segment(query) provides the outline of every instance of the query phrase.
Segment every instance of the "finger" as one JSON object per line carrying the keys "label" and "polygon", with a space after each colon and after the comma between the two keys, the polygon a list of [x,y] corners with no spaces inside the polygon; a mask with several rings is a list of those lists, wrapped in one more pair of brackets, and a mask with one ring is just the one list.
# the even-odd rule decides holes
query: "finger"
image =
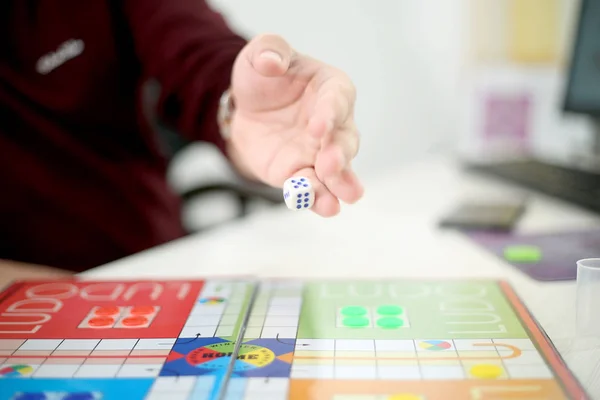
{"label": "finger", "polygon": [[323,182],[331,193],[343,202],[351,204],[356,202],[362,197],[364,190],[360,182],[351,168],[351,163],[357,154],[359,146],[359,136],[356,129],[353,127],[348,129],[344,129],[337,132],[330,142],[326,144],[318,154],[315,163],[315,171],[321,182]]}
{"label": "finger", "polygon": [[270,77],[283,75],[288,69],[292,59],[294,52],[290,45],[280,36],[271,34],[264,34],[253,39],[247,47],[247,58],[251,66],[260,74],[264,76]]}
{"label": "finger", "polygon": [[340,200],[348,204],[352,204],[361,199],[364,193],[364,188],[356,175],[349,167],[339,174],[330,176],[326,178],[324,183],[329,191]]}
{"label": "finger", "polygon": [[346,125],[348,126],[334,132],[329,140],[323,141],[321,148],[316,158],[315,167],[317,174],[322,181],[328,177],[337,175],[347,168],[358,153],[359,145],[359,134],[353,122]]}
{"label": "finger", "polygon": [[292,175],[295,176],[304,176],[310,180],[315,193],[315,201],[311,209],[315,213],[323,217],[332,217],[338,214],[340,210],[340,205],[339,201],[318,178],[313,168],[303,168]]}
{"label": "finger", "polygon": [[356,95],[354,86],[349,78],[348,79],[344,73],[334,70],[331,77],[325,80],[318,89],[317,96],[309,123],[309,131],[316,137],[325,137],[337,128],[341,127],[351,118],[354,111],[354,107]]}

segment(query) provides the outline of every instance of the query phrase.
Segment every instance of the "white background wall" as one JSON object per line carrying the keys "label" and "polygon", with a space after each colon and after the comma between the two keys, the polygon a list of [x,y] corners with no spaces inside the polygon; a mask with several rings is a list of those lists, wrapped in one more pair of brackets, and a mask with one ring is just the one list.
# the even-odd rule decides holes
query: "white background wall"
{"label": "white background wall", "polygon": [[384,168],[414,159],[433,147],[450,142],[456,137],[456,84],[466,42],[467,17],[465,0],[437,0],[433,1],[413,0],[335,0],[319,1],[315,0],[293,1],[269,0],[212,0],[212,4],[226,15],[235,29],[249,37],[264,32],[281,34],[299,51],[307,53],[346,71],[354,81],[358,91],[356,117],[361,133],[361,148],[355,167],[365,177],[376,174]]}

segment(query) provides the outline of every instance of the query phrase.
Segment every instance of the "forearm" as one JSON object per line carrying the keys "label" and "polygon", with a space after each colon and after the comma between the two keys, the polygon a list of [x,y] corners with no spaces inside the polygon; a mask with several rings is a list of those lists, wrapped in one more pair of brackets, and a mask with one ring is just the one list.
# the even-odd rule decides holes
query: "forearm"
{"label": "forearm", "polygon": [[9,260],[4,260],[0,259],[0,289],[4,287],[13,281],[18,280],[45,279],[51,279],[68,277],[73,276],[73,272],[65,270],[40,265],[23,263]]}
{"label": "forearm", "polygon": [[230,84],[231,72],[237,55],[246,44],[246,40],[231,30],[222,16],[209,7],[206,0],[125,0],[122,6],[133,36],[135,50],[141,66],[143,75],[157,80],[160,84],[161,90],[155,111],[159,119],[164,123],[169,125],[188,140],[199,140],[217,144],[223,148],[217,125],[216,116],[220,97]]}

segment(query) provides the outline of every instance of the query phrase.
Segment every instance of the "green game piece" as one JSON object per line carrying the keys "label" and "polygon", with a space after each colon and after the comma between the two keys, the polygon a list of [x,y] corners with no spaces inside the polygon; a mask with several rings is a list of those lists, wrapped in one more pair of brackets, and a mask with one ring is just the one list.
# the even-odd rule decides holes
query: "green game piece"
{"label": "green game piece", "polygon": [[387,329],[391,329],[398,328],[402,326],[403,326],[403,320],[399,318],[393,317],[384,317],[377,320],[377,325],[382,328]]}
{"label": "green game piece", "polygon": [[359,306],[348,306],[343,308],[342,307],[341,313],[346,316],[361,316],[366,314],[367,312],[366,308]]}
{"label": "green game piece", "polygon": [[342,323],[347,327],[351,327],[353,328],[360,327],[364,327],[369,325],[369,321],[368,318],[359,316],[350,316],[352,317],[347,317],[343,319]]}
{"label": "green game piece", "polygon": [[517,245],[513,246],[509,246],[504,249],[504,256],[507,261],[515,262],[520,263],[533,263],[537,262],[541,260],[542,256],[541,250],[537,246],[521,245]]}
{"label": "green game piece", "polygon": [[383,305],[377,308],[377,313],[381,315],[397,315],[402,314],[403,310],[401,307],[393,305]]}

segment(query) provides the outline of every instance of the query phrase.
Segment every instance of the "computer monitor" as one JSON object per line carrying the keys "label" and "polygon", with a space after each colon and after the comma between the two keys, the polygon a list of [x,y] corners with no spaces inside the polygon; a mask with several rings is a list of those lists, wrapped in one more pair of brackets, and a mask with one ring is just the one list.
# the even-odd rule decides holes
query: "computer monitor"
{"label": "computer monitor", "polygon": [[572,43],[570,63],[568,72],[563,105],[564,111],[568,112],[588,115],[593,121],[593,126],[595,130],[595,155],[600,157],[600,0],[580,0],[580,4],[575,33]]}

